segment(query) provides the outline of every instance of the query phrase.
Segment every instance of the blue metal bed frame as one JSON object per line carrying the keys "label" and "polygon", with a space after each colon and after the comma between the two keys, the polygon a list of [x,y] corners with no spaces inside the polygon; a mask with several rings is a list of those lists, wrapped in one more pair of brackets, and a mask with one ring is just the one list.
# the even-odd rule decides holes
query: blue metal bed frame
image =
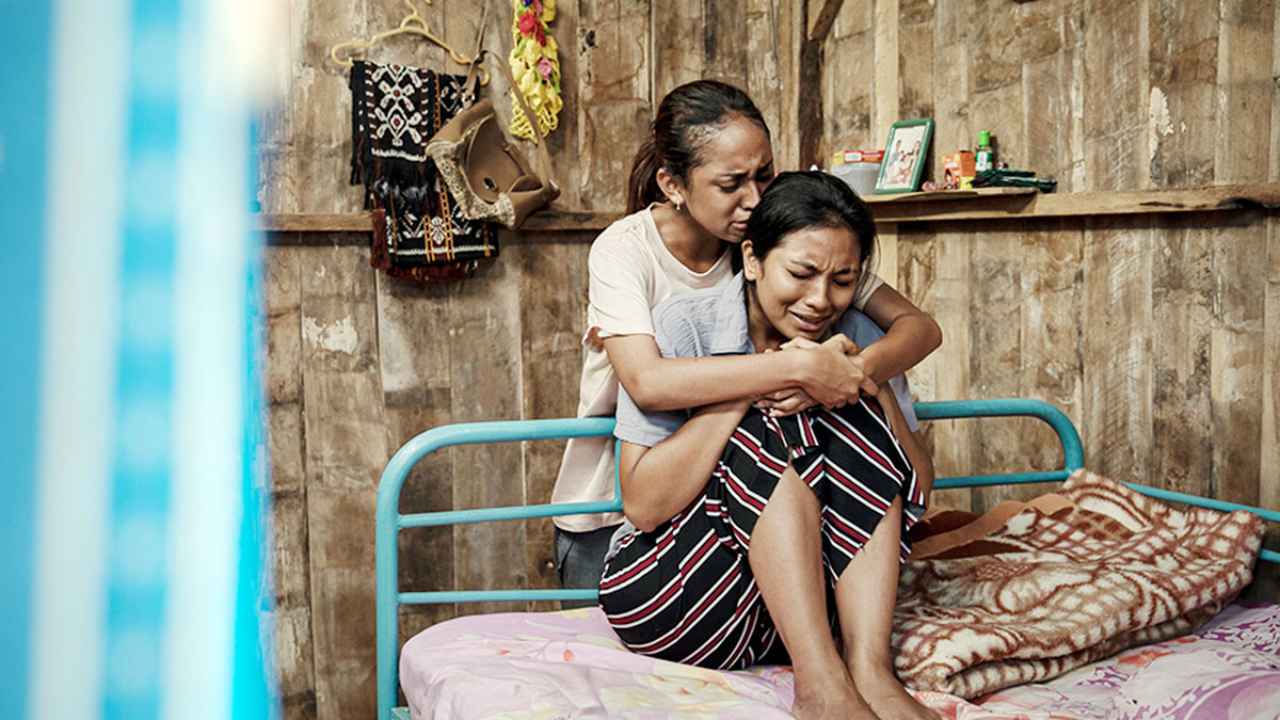
{"label": "blue metal bed frame", "polygon": [[[481,422],[447,425],[425,431],[405,443],[388,462],[379,482],[376,515],[376,638],[378,720],[409,719],[408,709],[393,707],[397,696],[399,639],[397,618],[399,605],[477,602],[583,600],[596,600],[599,592],[593,589],[401,592],[397,586],[398,568],[397,534],[402,529],[622,511],[620,485],[615,477],[615,499],[603,502],[546,504],[400,515],[398,506],[402,487],[411,469],[427,455],[451,446],[523,441],[610,436],[614,428],[614,418],[575,418],[563,419]],[[932,420],[1023,416],[1041,419],[1055,429],[1064,452],[1064,467],[1057,470],[938,478],[933,488],[944,489],[1063,481],[1084,463],[1083,449],[1077,429],[1066,415],[1049,403],[1028,399],[998,399],[924,402],[914,405],[920,420]],[[1247,506],[1131,483],[1124,484],[1138,492],[1159,499],[1223,511],[1242,510],[1254,513],[1269,522],[1280,523],[1280,511]],[[1261,560],[1280,564],[1280,552],[1262,550]]]}

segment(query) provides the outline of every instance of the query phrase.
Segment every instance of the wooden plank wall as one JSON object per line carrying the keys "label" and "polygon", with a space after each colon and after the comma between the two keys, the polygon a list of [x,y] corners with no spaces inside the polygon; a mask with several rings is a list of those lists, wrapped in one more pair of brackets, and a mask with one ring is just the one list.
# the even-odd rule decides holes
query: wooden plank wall
{"label": "wooden plank wall", "polygon": [[[798,118],[805,103],[822,103],[819,158],[837,148],[877,146],[896,118],[926,114],[937,119],[936,149],[970,145],[977,129],[992,129],[1005,159],[1058,177],[1062,191],[1124,189],[1280,179],[1280,53],[1275,0],[1034,0],[807,0],[562,0],[552,32],[560,42],[566,109],[551,143],[567,209],[610,210],[622,207],[627,168],[659,98],[676,84],[706,75],[747,87],[769,120],[781,168],[800,159]],[[1102,471],[1249,502],[1280,506],[1280,219],[1256,214],[1163,218],[884,226],[880,273],[940,319],[947,344],[911,376],[921,399],[1033,395],[1056,403],[1083,428],[1090,464]],[[277,237],[268,254],[268,383],[273,497],[276,661],[288,719],[373,716],[373,507],[378,473],[395,448],[426,427],[463,420],[568,416],[575,410],[590,233],[504,235],[502,258],[468,283],[422,288],[374,274],[366,251],[337,236]],[[393,27],[404,13],[398,0],[299,0],[272,74],[288,102],[262,118],[260,205],[265,212],[344,212],[359,209],[359,191],[349,185],[349,95],[344,72],[326,59],[331,44]],[[464,585],[551,587],[551,525],[542,521],[482,529],[412,531],[401,536],[403,587],[441,589]],[[559,444],[453,450],[416,468],[402,503],[405,512],[545,499],[554,480]],[[1047,431],[1031,423],[943,423],[928,432],[943,472],[1058,462]],[[423,13],[438,32],[463,49],[474,39],[480,4],[438,0]],[[829,5],[840,9],[824,46],[821,76],[803,76],[798,58],[808,21]],[[407,39],[373,51],[373,58],[447,70],[440,51]],[[488,46],[509,45],[509,3],[489,0]],[[989,490],[938,497],[938,504],[981,508],[1018,491]],[[403,613],[402,637],[460,610],[444,607]]]}
{"label": "wooden plank wall", "polygon": [[[586,257],[594,233],[504,236],[501,258],[471,281],[427,288],[389,279],[370,270],[367,251],[340,236],[277,236],[268,252],[270,438],[273,478],[274,567],[277,669],[287,718],[372,717],[374,704],[374,500],[378,475],[395,448],[426,427],[467,420],[562,417],[575,414],[586,297]],[[562,0],[551,32],[559,40],[566,108],[551,142],[565,208],[609,210],[622,207],[629,164],[662,94],[689,78],[718,77],[750,89],[772,126],[780,158],[795,157],[794,95],[775,91],[789,74],[797,23],[780,0],[703,4],[672,0]],[[345,72],[328,61],[330,45],[395,26],[405,10],[397,0],[354,3],[310,0],[295,4],[292,32],[273,71],[288,103],[263,118],[259,202],[264,212],[347,212],[359,209],[359,190],[349,185],[349,98]],[[401,534],[403,588],[556,586],[550,521],[451,530],[415,530]],[[524,502],[548,497],[560,462],[560,442],[453,450],[421,463],[409,480],[401,509],[410,512]],[[470,46],[481,14],[480,4],[440,0],[422,11],[434,29],[462,50]],[[441,51],[406,39],[372,51],[372,58],[452,71]],[[402,638],[446,617],[495,607],[412,608],[401,615]],[[488,47],[510,47],[510,3],[489,0]],[[495,76],[490,96],[502,98],[504,83]]]}
{"label": "wooden plank wall", "polygon": [[[1276,301],[1277,217],[1255,213],[901,225],[894,230],[900,287],[944,325],[945,345],[912,375],[918,393],[925,398],[1033,396],[1058,404],[1083,430],[1088,464],[1113,476],[1275,508],[1280,497],[1277,359],[1280,307]],[[1276,31],[1280,5],[1269,1],[1207,3],[1171,1],[899,2],[896,32],[880,29],[882,1],[848,1],[836,23],[836,37],[853,53],[880,58],[880,41],[898,44],[897,73],[877,69],[870,100],[865,86],[826,76],[827,106],[851,108],[845,117],[828,116],[827,148],[875,146],[888,131],[885,117],[866,130],[860,116],[898,100],[898,116],[925,115],[938,120],[933,168],[937,173],[941,154],[972,143],[978,129],[989,129],[998,137],[1002,160],[1058,178],[1062,190],[1107,190],[1276,181],[1280,146],[1280,35]],[[1047,465],[1060,461],[1049,432],[1035,422],[942,423],[930,430],[940,473],[1015,468],[1031,457]],[[1002,499],[1035,494],[1040,488],[999,488],[941,500],[982,509]]]}

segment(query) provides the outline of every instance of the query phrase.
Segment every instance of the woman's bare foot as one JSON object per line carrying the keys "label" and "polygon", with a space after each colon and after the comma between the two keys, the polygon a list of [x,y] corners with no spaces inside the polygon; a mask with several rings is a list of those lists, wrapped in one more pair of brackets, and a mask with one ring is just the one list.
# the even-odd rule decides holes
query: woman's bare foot
{"label": "woman's bare foot", "polygon": [[924,706],[911,696],[889,668],[881,666],[871,667],[863,667],[854,672],[854,680],[857,691],[871,708],[880,720],[941,720],[941,716]]}
{"label": "woman's bare foot", "polygon": [[859,695],[847,676],[840,678],[833,678],[820,681],[806,681],[797,676],[795,698],[792,708],[792,714],[799,720],[877,720],[877,716]]}

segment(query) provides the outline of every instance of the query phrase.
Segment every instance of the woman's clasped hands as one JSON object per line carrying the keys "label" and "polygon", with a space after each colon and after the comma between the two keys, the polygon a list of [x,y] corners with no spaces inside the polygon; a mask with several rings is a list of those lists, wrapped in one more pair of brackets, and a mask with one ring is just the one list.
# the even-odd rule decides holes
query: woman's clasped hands
{"label": "woman's clasped hands", "polygon": [[781,390],[758,398],[753,406],[774,417],[790,416],[819,405],[829,409],[838,408],[855,401],[862,395],[873,397],[879,393],[879,386],[871,376],[859,347],[844,334],[835,334],[821,344],[802,337],[797,337],[780,346],[776,351],[804,353],[796,356],[803,364],[805,380],[795,387]]}

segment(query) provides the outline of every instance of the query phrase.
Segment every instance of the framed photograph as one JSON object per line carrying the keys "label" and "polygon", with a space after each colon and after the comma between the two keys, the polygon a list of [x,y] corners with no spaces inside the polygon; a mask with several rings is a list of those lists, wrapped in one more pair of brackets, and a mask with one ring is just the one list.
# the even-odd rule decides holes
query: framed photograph
{"label": "framed photograph", "polygon": [[934,127],[934,120],[927,118],[898,121],[891,126],[884,150],[884,156],[875,187],[875,194],[884,194],[914,192],[919,189],[926,164]]}

